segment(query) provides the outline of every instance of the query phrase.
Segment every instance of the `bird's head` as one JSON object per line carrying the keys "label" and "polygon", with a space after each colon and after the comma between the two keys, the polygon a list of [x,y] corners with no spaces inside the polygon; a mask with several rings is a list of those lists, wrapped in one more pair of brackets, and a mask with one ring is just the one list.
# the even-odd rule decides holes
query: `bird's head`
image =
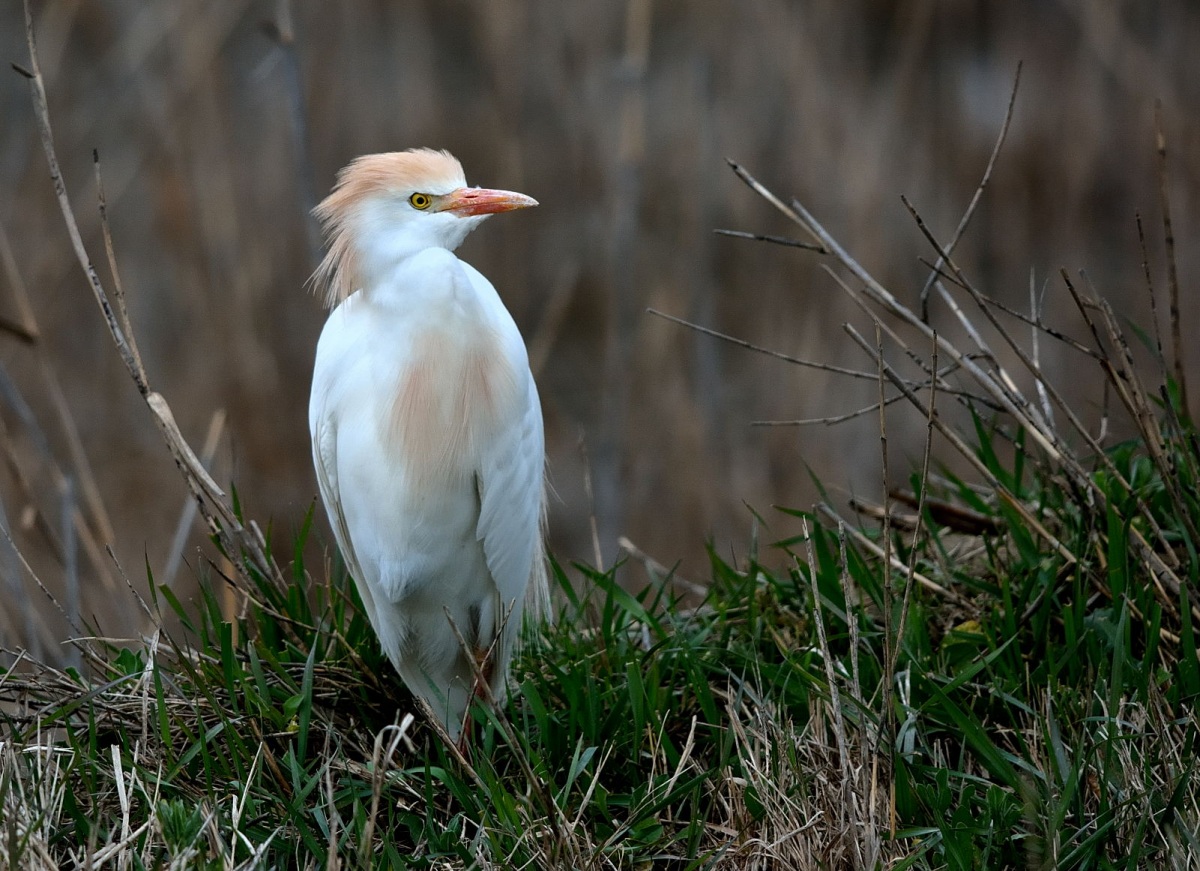
{"label": "bird's head", "polygon": [[314,283],[326,289],[326,301],[332,307],[362,286],[364,267],[373,260],[395,261],[429,247],[457,248],[472,229],[491,214],[538,205],[532,197],[509,191],[468,187],[460,162],[446,151],[416,149],[358,157],[340,172],[333,192],[313,210],[325,230],[329,250],[314,276]]}

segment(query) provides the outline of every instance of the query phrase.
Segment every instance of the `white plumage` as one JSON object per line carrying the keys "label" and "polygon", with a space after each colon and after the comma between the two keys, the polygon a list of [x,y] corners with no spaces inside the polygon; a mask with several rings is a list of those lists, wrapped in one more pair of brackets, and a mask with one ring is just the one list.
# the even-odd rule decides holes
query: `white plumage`
{"label": "white plumage", "polygon": [[317,478],[333,531],[384,651],[411,690],[426,700],[456,738],[475,687],[474,667],[453,634],[447,612],[485,668],[493,694],[503,700],[509,662],[525,613],[540,611],[547,595],[542,543],[544,444],[540,404],[521,335],[491,283],[451,252],[489,214],[537,204],[531,198],[509,192],[467,188],[459,162],[445,152],[416,150],[362,157],[342,171],[335,191],[316,209],[329,237],[329,253],[316,275],[333,309],[318,343],[310,406],[310,425]]}

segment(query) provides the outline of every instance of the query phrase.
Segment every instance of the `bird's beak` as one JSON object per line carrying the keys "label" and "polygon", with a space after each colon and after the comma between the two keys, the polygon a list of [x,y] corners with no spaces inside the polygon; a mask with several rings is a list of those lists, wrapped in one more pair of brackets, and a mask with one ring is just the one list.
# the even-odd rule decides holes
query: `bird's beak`
{"label": "bird's beak", "polygon": [[460,188],[444,196],[436,207],[436,211],[449,211],[461,217],[486,215],[539,205],[536,200],[523,194],[509,191],[478,188]]}

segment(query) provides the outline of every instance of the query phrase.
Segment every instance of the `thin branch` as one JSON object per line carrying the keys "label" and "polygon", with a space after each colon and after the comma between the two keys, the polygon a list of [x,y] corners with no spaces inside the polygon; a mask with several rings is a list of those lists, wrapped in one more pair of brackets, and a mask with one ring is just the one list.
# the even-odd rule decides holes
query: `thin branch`
{"label": "thin branch", "polygon": [[1163,215],[1164,235],[1167,263],[1170,322],[1173,350],[1173,366],[1178,387],[1181,407],[1185,416],[1189,415],[1182,342],[1179,285],[1168,185],[1166,140],[1162,125],[1162,110],[1161,101],[1155,101],[1155,123],[1156,145],[1159,160],[1158,173]]}
{"label": "thin branch", "polygon": [[103,239],[116,301],[116,306],[124,336],[128,341],[131,360],[133,365],[135,382],[140,386],[148,383],[144,368],[128,314],[124,290],[116,260],[115,251],[108,216],[98,150],[93,149],[93,159],[99,212]]}
{"label": "thin branch", "polygon": [[951,273],[946,271],[943,264],[938,264],[924,256],[920,255],[916,258],[920,264],[928,268],[939,280],[961,287],[957,278]]}
{"label": "thin branch", "polygon": [[1042,370],[1040,356],[1039,329],[1045,294],[1045,284],[1040,299],[1036,293],[1035,276],[1032,267],[1030,271],[1029,289],[1031,320],[1036,322],[1031,328],[1031,358],[1035,371],[1038,375],[1035,379],[1035,384],[1042,407],[1043,417],[1051,428],[1055,426],[1053,411],[1046,389],[1045,379],[1041,374]]}
{"label": "thin branch", "polygon": [[776,235],[764,234],[726,229],[713,229],[714,234],[737,238],[767,242],[784,246],[810,250],[820,253],[826,253],[824,249],[819,245]]}
{"label": "thin branch", "polygon": [[[70,203],[55,150],[44,84],[39,65],[29,0],[24,0],[26,40],[30,56],[30,70],[18,69],[29,80],[37,123],[55,192],[77,259],[125,366],[150,409],[168,446],[212,532],[225,542],[231,554],[241,551],[253,562],[257,570],[281,587],[286,587],[288,582],[274,561],[265,552],[265,542],[256,528],[243,526],[227,496],[208,474],[181,433],[169,405],[159,393],[152,392],[129,339],[110,303],[108,295],[89,257]],[[239,561],[239,572],[246,569]]]}
{"label": "thin branch", "polygon": [[958,321],[964,331],[979,351],[981,355],[999,369],[998,361],[983,337],[955,299],[940,281],[934,285],[943,301]]}
{"label": "thin branch", "polygon": [[752,176],[739,164],[732,160],[727,158],[727,163],[744,183],[787,217],[811,235],[816,243],[813,250],[823,254],[832,253],[827,241],[820,236],[816,227],[807,222],[802,213],[797,211],[794,203],[790,206],[783,202]]}
{"label": "thin branch", "polygon": [[[916,510],[916,526],[914,530],[908,565],[908,574],[903,598],[899,623],[900,628],[889,669],[889,678],[895,674],[899,651],[909,608],[912,588],[911,579],[915,573],[917,548],[922,530],[922,524],[927,502],[928,480],[931,458],[934,427],[933,423],[936,407],[936,384],[931,388],[926,415],[926,432],[921,470],[919,480],[920,492]],[[937,346],[935,341],[931,349],[932,364],[936,370],[937,364]],[[890,488],[887,495],[892,496]]]}
{"label": "thin branch", "polygon": [[[911,361],[930,376],[930,380],[919,382],[908,381],[910,387],[921,388],[929,386],[935,376],[924,359],[912,349],[898,333],[882,320],[878,320],[861,294],[855,290],[839,275],[827,266],[822,266],[827,273],[859,309],[873,321],[878,321],[880,327],[897,346],[901,348]],[[936,383],[941,392],[969,402],[978,404],[992,411],[1000,412],[1005,410],[1005,406],[987,397],[953,385],[945,380],[946,376],[960,371],[964,368],[961,363],[953,362],[936,375]],[[942,343],[935,332],[930,330],[929,335],[935,342]],[[974,355],[960,355],[962,360],[975,359]],[[951,347],[952,353],[948,355],[953,357],[959,353]]]}
{"label": "thin branch", "polygon": [[1014,400],[1009,389],[986,372],[967,355],[963,354],[941,335],[937,334],[881,284],[843,248],[801,203],[793,199],[792,208],[804,226],[810,229],[840,262],[861,281],[867,294],[880,306],[912,327],[924,336],[937,342],[939,350],[965,369],[1020,424],[1029,430],[1031,435],[1049,455],[1057,457],[1060,452],[1033,423],[1019,405],[1019,400]]}
{"label": "thin branch", "polygon": [[[197,504],[189,497],[181,510],[167,561],[158,582],[172,588],[174,579],[183,561],[183,555],[192,525],[197,513]],[[224,409],[217,409],[211,417],[209,427],[202,449],[201,460],[206,468],[211,467],[224,429],[226,414]]]}
{"label": "thin branch", "polygon": [[29,0],[24,0],[26,40],[30,53],[30,70],[17,69],[29,80],[33,100],[37,125],[48,164],[52,183],[75,254],[120,354],[130,372],[135,374],[135,382],[144,397],[148,392],[148,387],[136,374],[138,370],[135,358],[110,304],[106,293],[87,252],[70,204],[64,181],[56,155],[50,123],[46,94],[35,45],[32,14]]}
{"label": "thin branch", "polygon": [[[993,352],[983,346],[997,371],[998,379],[992,379],[1007,397],[1014,408],[1020,411],[1014,415],[1022,425],[1043,447],[1053,458],[1061,460],[1070,453],[1062,445],[1060,435],[1043,419],[1038,411],[1017,388],[1011,377],[1000,364]],[[946,249],[942,247],[911,202],[902,195],[901,199],[927,240],[939,255],[939,260],[949,265],[990,323],[1035,378],[1042,378],[1040,371],[1034,364],[1025,351],[1002,324],[976,291]]]}
{"label": "thin branch", "polygon": [[875,380],[875,375],[871,373],[802,359],[758,346],[746,341],[696,324],[652,308],[647,308],[648,313],[688,328],[700,333],[761,354],[801,366],[867,380]]}
{"label": "thin branch", "polygon": [[[1136,502],[1140,512],[1174,565],[1179,565],[1168,538],[1146,503],[1142,492],[1135,489],[1115,465],[1109,456],[1075,418],[1070,408],[1063,403],[1052,386],[1048,385],[1055,399],[1084,437],[1108,472]],[[1119,326],[1108,322],[1105,308],[1099,301],[1084,299],[1069,278],[1065,270],[1061,270],[1060,275],[1092,334],[1098,348],[1104,348],[1105,344],[1092,311],[1102,314],[1112,344],[1116,344],[1115,336],[1120,334]],[[1131,386],[1128,371],[1116,367],[1117,355],[1107,352],[1099,363],[1106,377],[1105,384],[1110,386],[1135,421],[1141,426],[1140,416],[1145,412],[1139,410],[1135,397],[1130,394]],[[1107,504],[1107,497],[1091,476],[1085,476],[1083,480],[1102,504]],[[1141,535],[1140,531],[1133,527],[1134,536]],[[1168,485],[1175,483],[1168,479]]]}
{"label": "thin branch", "polygon": [[[976,289],[975,292],[982,301],[988,305],[1061,342],[1073,350],[1097,360],[1101,358],[1100,354],[1077,340],[1045,324],[1041,319],[1040,314],[1036,317],[1025,314]],[[1039,313],[1043,307],[1039,305],[1038,309]]]}
{"label": "thin branch", "polygon": [[[1016,510],[1029,525],[1069,563],[1077,563],[1077,557],[1053,535],[1045,527],[1025,504],[1007,489],[1004,485],[954,429],[945,423],[935,410],[931,417],[933,424],[961,455],[986,479],[1000,498]],[[884,373],[893,384],[904,393],[911,403],[920,407],[919,400],[894,370],[885,361],[882,365]],[[844,328],[854,341],[869,355],[874,353],[871,345],[848,323]]]}
{"label": "thin branch", "polygon": [[[919,572],[912,572],[912,579],[926,589],[958,604],[965,604],[965,600],[957,592],[941,585]],[[857,529],[847,524],[846,531],[861,548],[881,559],[884,557],[883,549],[877,543]],[[830,506],[822,502],[818,508],[830,518],[840,522],[843,518]],[[890,561],[891,567],[907,574],[908,570],[907,565],[893,555]]]}
{"label": "thin branch", "polygon": [[[930,496],[925,491],[925,485],[922,485],[922,491],[919,495],[902,490],[895,490],[891,494],[894,499],[918,510],[922,515],[927,514],[935,523],[957,532],[972,536],[1000,534],[1004,529],[1004,525],[998,518],[952,502]],[[927,431],[931,431],[933,425],[927,425]]]}
{"label": "thin branch", "polygon": [[1158,361],[1165,380],[1166,376],[1166,361],[1160,326],[1156,294],[1150,268],[1145,235],[1140,212],[1135,212],[1135,220],[1142,261],[1142,267],[1147,289],[1152,318],[1151,319]]}
{"label": "thin branch", "polygon": [[[836,425],[878,410],[880,406],[880,402],[874,402],[869,405],[851,412],[839,415],[814,418],[787,420],[761,420],[751,421],[750,425],[758,427],[809,426],[818,424],[827,425]],[[890,405],[904,398],[902,394],[896,394],[885,399],[885,405]]]}
{"label": "thin branch", "polygon": [[[883,555],[882,593],[884,626],[884,660],[890,670],[882,684],[882,698],[881,702],[882,720],[876,737],[878,742],[891,742],[893,721],[891,699],[892,688],[891,671],[897,657],[896,648],[903,631],[902,623],[897,629],[893,612],[892,569],[893,549],[890,503],[890,492],[891,488],[886,416],[883,335],[877,318],[875,324],[875,352],[877,371],[881,469],[883,488],[883,511],[881,535]],[[905,582],[906,590],[911,587],[912,567],[911,563]]]}
{"label": "thin branch", "polygon": [[[998,157],[1007,136],[1012,117],[1019,86],[1022,64],[1019,60],[1015,73],[1013,85],[1002,126],[986,166],[984,174],[956,230],[946,248],[947,253],[952,253],[960,240],[978,205],[989,181]],[[930,289],[937,278],[938,269],[943,262],[940,257],[920,293],[921,319],[928,323],[928,298]]]}

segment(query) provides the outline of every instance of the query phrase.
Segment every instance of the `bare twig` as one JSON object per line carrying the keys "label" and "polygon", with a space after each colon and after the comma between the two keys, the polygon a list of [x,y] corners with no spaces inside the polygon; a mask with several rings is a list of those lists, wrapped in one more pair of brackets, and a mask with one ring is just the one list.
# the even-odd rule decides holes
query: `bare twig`
{"label": "bare twig", "polygon": [[[1018,91],[1022,66],[1022,62],[1018,62],[1014,78],[1013,85],[1002,126],[986,166],[984,174],[960,222],[946,248],[947,253],[952,253],[966,229],[979,203],[992,174],[995,164],[1005,142],[1011,121]],[[937,274],[943,262],[940,257],[920,293],[921,319],[928,323],[928,298],[930,289],[937,279]]]}
{"label": "bare twig", "polygon": [[[1109,306],[1103,301],[1085,305],[1068,281],[1068,285],[1100,346],[1099,331],[1086,312],[1089,307],[1105,313],[1104,321],[1114,345],[1125,345],[1126,356],[1125,375],[1118,384],[1113,361],[1106,357],[1101,362],[1119,396],[1123,398],[1129,411],[1144,429],[1148,447],[1158,450],[1159,466],[1169,489],[1177,493],[1177,484],[1166,462],[1156,422],[1143,399],[1139,402],[1140,384],[1132,375],[1133,367],[1123,335]],[[1001,395],[1008,395],[1012,405],[1030,413],[1018,415],[1011,406],[1008,410],[1051,458],[1070,472],[1073,481],[1083,488],[1088,489],[1101,504],[1107,504],[1107,497],[1093,476],[1089,475],[1074,454],[1062,444],[1060,436],[1045,422],[1001,369],[1001,378],[997,385]],[[1140,542],[1149,564],[1165,575],[1168,582],[1176,592],[1181,581],[1172,568],[1179,564],[1168,538],[1145,503],[1143,496],[1135,491],[1116,469],[1111,460],[1097,445],[1098,458],[1138,503],[1144,519],[1161,543],[1167,562],[1153,551],[1137,529],[1131,530],[1135,540]],[[946,262],[973,296],[983,312],[1032,375],[1041,382],[1078,432],[1089,440],[1090,434],[1052,384],[1047,381],[1024,350],[1000,324],[950,257],[946,256]],[[930,243],[940,252],[941,248],[907,199],[902,198]],[[1026,512],[1027,521],[1033,518]]]}
{"label": "bare twig", "polygon": [[[1100,354],[1082,343],[1042,322],[1040,318],[1041,304],[1038,305],[1037,314],[1027,315],[976,289],[974,294],[988,306],[999,310],[1031,327],[1040,333],[1043,333],[1067,345],[1070,349],[1094,359],[1100,359]],[[1045,292],[1043,287],[1043,298]]]}
{"label": "bare twig", "polygon": [[[940,584],[919,572],[913,571],[911,575],[912,579],[926,589],[950,601],[960,604],[965,603],[963,597],[953,590]],[[861,531],[852,526],[846,525],[846,532],[861,547],[866,551],[881,559],[884,557],[883,548]],[[818,507],[820,511],[836,522],[843,519],[829,504],[821,503]],[[893,555],[890,562],[892,568],[908,574],[908,566]]]}
{"label": "bare twig", "polygon": [[817,228],[809,223],[803,213],[795,209],[795,203],[789,206],[747,172],[741,165],[732,160],[727,158],[727,162],[743,182],[792,221],[798,225],[813,237],[815,244],[811,246],[814,251],[824,254],[832,253],[827,240],[817,232]]}
{"label": "bare twig", "polygon": [[[183,560],[183,552],[188,540],[190,530],[198,510],[196,502],[188,497],[180,513],[168,558],[161,576],[161,583],[171,587]],[[211,467],[224,429],[226,414],[224,409],[217,409],[212,415],[202,450],[201,461],[207,469]]]}
{"label": "bare twig", "polygon": [[[923,517],[926,513],[937,524],[967,535],[992,535],[1001,533],[1004,528],[1003,523],[993,516],[976,511],[967,507],[927,495],[925,486],[919,495],[900,490],[893,491],[891,495],[896,500],[917,509]],[[930,476],[923,473],[923,480]]]}
{"label": "bare twig", "polygon": [[751,176],[744,168],[731,162],[735,172],[754,190],[765,192],[764,197],[815,236],[838,261],[862,282],[866,294],[877,304],[927,338],[938,342],[939,353],[944,353],[979,383],[1003,409],[1013,416],[1021,426],[1029,431],[1031,436],[1051,457],[1058,458],[1061,452],[1042,429],[1034,425],[1026,410],[1028,405],[1005,384],[987,373],[968,355],[964,354],[942,336],[937,334],[912,311],[904,305],[849,254],[800,202],[793,198],[790,207],[782,207],[782,203]]}
{"label": "bare twig", "polygon": [[[1031,358],[1035,373],[1035,382],[1042,408],[1042,414],[1044,419],[1050,427],[1054,428],[1054,414],[1046,389],[1045,378],[1042,374],[1039,339],[1039,329],[1036,325],[1031,328]],[[1045,286],[1040,299],[1036,292],[1034,272],[1031,268],[1029,285],[1030,307],[1031,320],[1040,323]]]}
{"label": "bare twig", "polygon": [[[899,347],[912,362],[933,379],[935,374],[925,359],[913,349],[909,345],[900,334],[886,323],[875,316],[874,312],[860,293],[853,288],[837,273],[823,265],[826,272],[859,309],[871,319],[873,323],[877,321],[880,329]],[[1005,407],[987,396],[959,387],[946,380],[947,376],[963,368],[960,364],[953,362],[936,374],[937,388],[941,393],[969,401],[996,412],[1004,411]],[[931,381],[909,382],[909,386],[915,388],[925,388]],[[975,359],[969,355],[961,355],[963,359]],[[929,335],[932,339],[936,334],[930,329]]]}
{"label": "bare twig", "polygon": [[[1152,415],[1131,391],[1137,389],[1133,383],[1132,370],[1123,365],[1118,369],[1119,356],[1107,352],[1099,362],[1107,382],[1140,427],[1152,426],[1157,434],[1157,426]],[[1136,501],[1139,511],[1160,543],[1172,566],[1179,566],[1168,538],[1144,499],[1144,494],[1132,486],[1115,466],[1109,456],[1094,442],[1090,442],[1097,457],[1115,481]],[[1061,270],[1060,275],[1090,331],[1098,348],[1104,348],[1106,344],[1101,335],[1100,327],[1092,313],[1100,312],[1111,342],[1113,337],[1122,335],[1118,324],[1107,316],[1109,312],[1100,302],[1083,298],[1065,271]],[[1107,499],[1096,483],[1088,476],[1085,483],[1104,505]],[[1077,427],[1086,439],[1091,439],[1090,434],[1077,423]],[[1069,407],[1060,402],[1060,406],[1074,419]],[[1141,535],[1140,531],[1134,528],[1135,537]],[[1178,578],[1171,572],[1174,582],[1178,584]],[[1150,422],[1145,421],[1146,414],[1150,414]],[[1167,481],[1168,486],[1175,485],[1175,481]]]}
{"label": "bare twig", "polygon": [[55,151],[44,83],[40,70],[34,37],[32,16],[29,0],[24,0],[26,37],[30,55],[30,70],[18,69],[29,81],[33,99],[37,124],[49,167],[51,179],[74,251],[119,352],[129,371],[135,375],[135,382],[143,396],[149,392],[144,380],[138,377],[139,369],[129,344],[120,326],[96,271],[87,252],[71,206]]}
{"label": "bare twig", "polygon": [[1135,219],[1142,261],[1142,267],[1147,289],[1151,313],[1151,320],[1157,355],[1157,361],[1166,380],[1166,363],[1159,319],[1157,303],[1157,298],[1151,273],[1147,250],[1145,233],[1140,212],[1135,212]]}
{"label": "bare twig", "polygon": [[[928,480],[931,457],[937,392],[935,384],[931,389],[926,415],[926,434],[919,483],[919,494],[916,506],[916,524],[909,556],[905,586],[896,641],[888,669],[888,682],[890,686],[897,666],[900,644],[903,638],[911,599],[912,583],[916,567],[916,557],[922,529],[922,524],[928,501]],[[931,351],[933,368],[937,367],[937,346],[935,340]]]}
{"label": "bare twig", "polygon": [[820,245],[801,241],[781,236],[726,229],[714,229],[714,234],[737,238],[767,242],[784,246],[810,250],[820,253],[826,253]]}
{"label": "bare twig", "polygon": [[[877,319],[875,325],[875,360],[877,369],[881,471],[883,488],[882,547],[882,600],[884,624],[884,660],[889,670],[881,684],[881,719],[880,728],[875,737],[877,742],[890,742],[892,721],[891,706],[892,684],[890,678],[897,655],[896,650],[904,630],[902,624],[896,625],[893,610],[892,569],[892,536],[890,510],[890,492],[891,488],[886,416],[883,335]],[[912,568],[911,563],[904,583],[907,590],[911,585]]]}
{"label": "bare twig", "polygon": [[142,385],[148,383],[144,368],[128,314],[124,290],[116,260],[115,252],[108,215],[98,151],[93,149],[93,160],[99,213],[106,255],[113,283],[114,296],[122,330],[129,346],[129,360],[126,364],[132,363],[135,374],[135,383]]}
{"label": "bare twig", "polygon": [[626,536],[619,536],[618,541],[619,547],[637,561],[642,564],[651,580],[657,586],[661,586],[666,583],[683,588],[689,593],[696,596],[704,596],[707,592],[707,588],[699,584],[693,582],[678,574],[677,570],[668,568],[642,550]]}
{"label": "bare twig", "polygon": [[[1111,342],[1119,352],[1122,372],[1123,389],[1118,391],[1138,425],[1147,449],[1162,477],[1164,484],[1177,505],[1184,505],[1184,497],[1179,487],[1179,479],[1172,452],[1168,448],[1150,401],[1139,379],[1134,375],[1135,367],[1131,349],[1121,329],[1116,315],[1108,301],[1101,299],[1099,304]],[[1200,531],[1192,522],[1190,512],[1178,512],[1192,541],[1200,540]],[[1142,512],[1149,516],[1151,511],[1146,507]]]}
{"label": "bare twig", "polygon": [[[150,408],[172,454],[212,531],[224,541],[231,553],[242,552],[254,565],[257,571],[282,586],[288,583],[274,561],[265,552],[265,542],[255,528],[243,526],[227,496],[210,477],[182,435],[166,400],[150,388],[130,338],[110,303],[108,295],[89,257],[70,203],[55,151],[44,84],[39,65],[29,0],[24,0],[26,39],[30,55],[30,68],[18,70],[29,79],[38,128],[56,195],[78,262],[84,273],[116,347],[131,377]],[[239,572],[246,569],[239,563]]]}
{"label": "bare twig", "polygon": [[[751,426],[764,427],[825,425],[835,425],[870,413],[879,410],[882,405],[878,402],[874,402],[869,405],[843,414],[804,419],[782,420],[758,420],[749,422]],[[890,405],[904,398],[901,394],[896,394],[887,398],[883,405]]]}
{"label": "bare twig", "polygon": [[866,380],[874,380],[876,376],[871,373],[798,358],[779,352],[757,346],[749,342],[696,324],[652,308],[647,308],[648,313],[704,334],[743,348],[797,365]]}
{"label": "bare twig", "polygon": [[[1069,563],[1077,562],[1075,555],[1050,533],[1026,505],[1006,488],[964,440],[940,418],[935,409],[930,419],[933,424],[964,458],[974,466],[988,481],[999,497],[1016,510],[1029,525]],[[900,389],[914,405],[921,407],[918,397],[912,392],[894,370],[885,361],[883,365],[884,373],[892,383]],[[850,325],[845,325],[844,330],[869,354],[873,353],[871,345]]]}
{"label": "bare twig", "polygon": [[[1042,419],[1040,413],[1019,391],[994,354],[976,334],[976,341],[989,357],[996,369],[997,377],[989,379],[998,393],[1006,398],[1009,410],[1022,426],[1043,448],[1055,460],[1061,461],[1070,453],[1062,446],[1058,433]],[[1021,345],[999,321],[993,312],[982,300],[946,250],[942,247],[917,211],[905,196],[901,196],[902,201],[929,242],[938,253],[939,259],[947,264],[972,296],[987,319],[1034,377],[1040,378],[1040,372]]]}
{"label": "bare twig", "polygon": [[1156,147],[1159,160],[1158,173],[1163,215],[1164,234],[1167,262],[1169,306],[1173,353],[1173,366],[1179,393],[1181,407],[1185,416],[1189,416],[1181,331],[1181,317],[1175,243],[1172,224],[1167,173],[1167,158],[1166,141],[1162,125],[1162,101],[1155,101],[1155,125]]}

